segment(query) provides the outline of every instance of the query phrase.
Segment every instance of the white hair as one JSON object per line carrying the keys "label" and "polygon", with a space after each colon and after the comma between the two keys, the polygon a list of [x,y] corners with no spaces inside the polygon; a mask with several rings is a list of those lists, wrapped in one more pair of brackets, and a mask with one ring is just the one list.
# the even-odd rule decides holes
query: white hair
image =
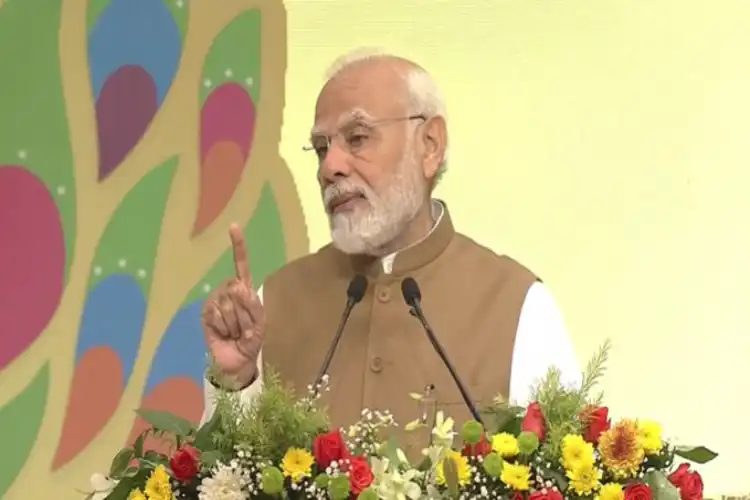
{"label": "white hair", "polygon": [[[428,118],[435,116],[440,116],[447,122],[447,114],[445,102],[439,89],[434,80],[428,72],[414,63],[379,49],[365,48],[358,48],[336,59],[329,69],[326,75],[326,81],[329,81],[344,70],[357,63],[378,59],[399,59],[410,63],[411,67],[403,76],[406,82],[408,105],[408,114],[413,115],[423,115]],[[447,144],[434,181],[436,183],[441,179],[447,168],[448,146]]]}

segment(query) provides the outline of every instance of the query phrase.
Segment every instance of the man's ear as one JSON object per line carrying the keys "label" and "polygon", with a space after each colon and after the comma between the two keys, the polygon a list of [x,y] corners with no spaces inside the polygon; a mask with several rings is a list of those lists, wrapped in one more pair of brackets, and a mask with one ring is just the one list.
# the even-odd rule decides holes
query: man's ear
{"label": "man's ear", "polygon": [[422,139],[424,151],[423,161],[422,163],[425,177],[432,180],[436,175],[442,161],[444,157],[447,145],[447,129],[445,119],[441,116],[434,116],[427,119],[422,126]]}

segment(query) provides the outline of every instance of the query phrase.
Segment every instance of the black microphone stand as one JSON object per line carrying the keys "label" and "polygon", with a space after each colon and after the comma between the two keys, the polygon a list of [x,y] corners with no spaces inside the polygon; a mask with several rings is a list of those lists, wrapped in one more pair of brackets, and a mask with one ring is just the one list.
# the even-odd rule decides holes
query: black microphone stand
{"label": "black microphone stand", "polygon": [[[406,278],[402,284],[402,289],[405,300],[410,307],[410,313],[418,319],[426,333],[429,340],[435,350],[448,370],[461,395],[466,406],[476,421],[483,424],[482,420],[478,411],[472,402],[472,399],[467,390],[432,329],[429,325],[423,313],[421,306],[419,297],[420,293],[416,282],[411,278]],[[411,280],[412,286],[406,285],[407,280]]]}
{"label": "black microphone stand", "polygon": [[318,397],[321,386],[321,383],[329,368],[353,308],[364,298],[368,284],[367,279],[362,275],[356,275],[350,282],[347,291],[347,301],[340,322],[333,340],[329,347],[318,374],[312,387],[313,397]]}
{"label": "black microphone stand", "polygon": [[313,392],[314,396],[318,396],[322,380],[329,368],[343,333],[344,328],[354,306],[357,302],[351,298],[348,299],[337,330],[333,340],[329,347],[313,386]]}

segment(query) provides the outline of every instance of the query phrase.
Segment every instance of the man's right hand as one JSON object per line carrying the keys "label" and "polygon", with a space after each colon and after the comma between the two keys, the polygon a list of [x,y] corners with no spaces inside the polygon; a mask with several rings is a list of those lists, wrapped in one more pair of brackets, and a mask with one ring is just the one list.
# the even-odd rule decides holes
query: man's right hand
{"label": "man's right hand", "polygon": [[257,374],[257,361],[262,346],[265,329],[265,313],[260,299],[254,290],[250,274],[247,251],[243,235],[239,227],[233,224],[230,228],[229,232],[232,243],[236,277],[226,281],[211,293],[202,310],[202,322],[207,344],[214,361],[222,372],[232,379],[231,388],[237,389],[248,385]]}

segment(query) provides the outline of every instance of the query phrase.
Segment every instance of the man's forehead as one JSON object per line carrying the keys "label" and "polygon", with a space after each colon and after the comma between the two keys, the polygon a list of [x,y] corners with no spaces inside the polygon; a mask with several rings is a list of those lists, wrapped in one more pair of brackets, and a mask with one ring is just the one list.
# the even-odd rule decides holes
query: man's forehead
{"label": "man's forehead", "polygon": [[371,122],[377,119],[376,115],[361,107],[354,107],[341,113],[337,116],[326,116],[316,113],[316,118],[312,130],[313,134],[318,134],[330,130],[338,129],[352,123],[361,122]]}
{"label": "man's forehead", "polygon": [[390,72],[375,74],[371,71],[355,71],[335,77],[324,86],[317,100],[313,130],[331,130],[353,121],[370,121],[378,119],[396,117],[405,112],[403,100],[397,98],[402,94],[396,86],[403,85],[403,80],[396,80],[394,73]]}

